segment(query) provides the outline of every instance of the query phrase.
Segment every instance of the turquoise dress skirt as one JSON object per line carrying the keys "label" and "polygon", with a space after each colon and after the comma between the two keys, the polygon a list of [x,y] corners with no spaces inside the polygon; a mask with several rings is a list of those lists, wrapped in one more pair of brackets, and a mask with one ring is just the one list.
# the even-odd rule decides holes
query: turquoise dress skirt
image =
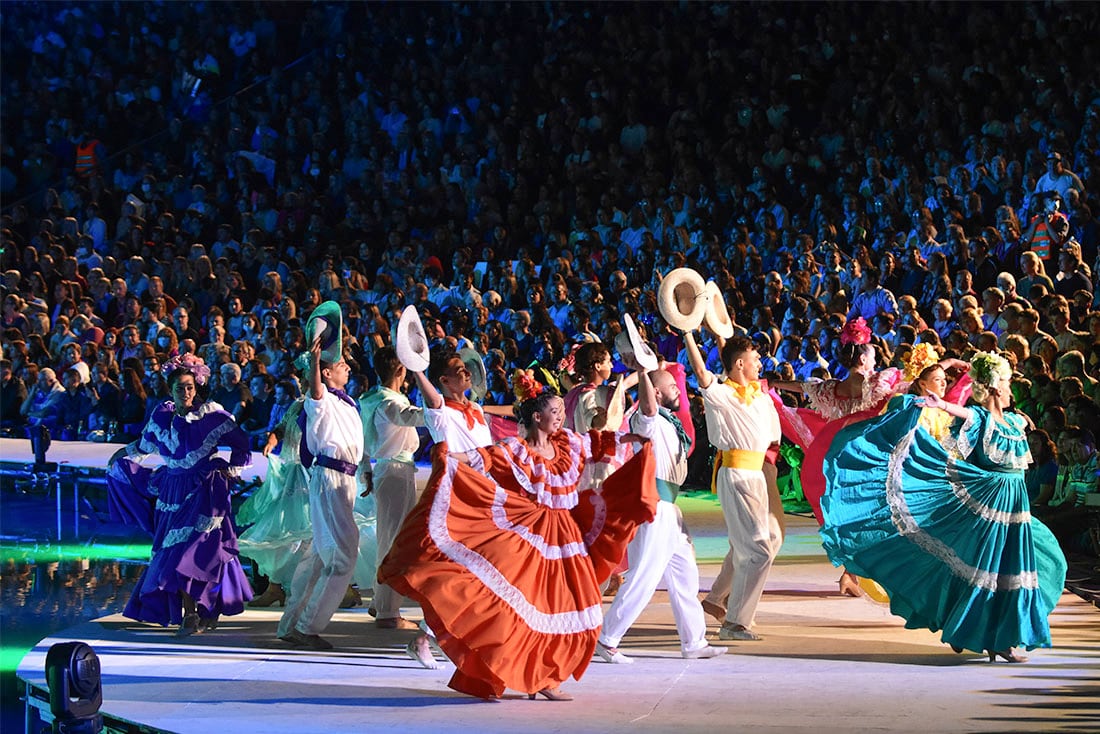
{"label": "turquoise dress skirt", "polygon": [[996,422],[984,408],[972,406],[969,419],[954,421],[938,440],[929,430],[937,421],[921,420],[923,408],[910,396],[895,398],[885,414],[844,428],[835,438],[825,458],[826,492],[822,500],[824,546],[832,562],[856,574],[874,579],[889,592],[891,612],[905,619],[907,628],[941,631],[944,643],[974,651],[1051,646],[1048,617],[1062,594],[1067,561],[1050,531],[1030,515],[1023,471],[1031,460],[1023,418],[1006,413],[1005,423]]}

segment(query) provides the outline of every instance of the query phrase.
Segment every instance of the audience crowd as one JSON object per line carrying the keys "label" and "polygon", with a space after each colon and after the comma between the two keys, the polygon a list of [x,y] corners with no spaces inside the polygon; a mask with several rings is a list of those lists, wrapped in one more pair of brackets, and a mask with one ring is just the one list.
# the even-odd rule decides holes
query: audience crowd
{"label": "audience crowd", "polygon": [[[862,316],[873,328],[882,366],[897,364],[913,344],[926,341],[961,359],[978,350],[1002,350],[1015,366],[1015,403],[1035,424],[1031,481],[1037,508],[1067,515],[1075,533],[1085,494],[1096,491],[1095,415],[1100,399],[1100,301],[1095,284],[1100,238],[1100,58],[1100,6],[1090,3],[931,4],[917,3],[547,3],[385,3],[12,3],[4,6],[0,266],[3,292],[0,420],[11,435],[46,425],[56,439],[133,437],[167,389],[158,367],[174,353],[195,352],[212,365],[211,397],[232,412],[260,446],[300,391],[293,371],[308,313],[324,299],[341,303],[354,393],[373,383],[372,354],[391,340],[397,313],[416,304],[431,340],[474,348],[485,360],[488,403],[511,404],[510,374],[533,365],[564,372],[578,343],[613,340],[624,313],[632,313],[666,360],[686,362],[680,337],[659,316],[656,294],[663,273],[687,265],[716,281],[741,332],[751,335],[776,379],[843,377],[835,356],[843,322]],[[705,333],[702,340],[718,373],[716,343]]]}

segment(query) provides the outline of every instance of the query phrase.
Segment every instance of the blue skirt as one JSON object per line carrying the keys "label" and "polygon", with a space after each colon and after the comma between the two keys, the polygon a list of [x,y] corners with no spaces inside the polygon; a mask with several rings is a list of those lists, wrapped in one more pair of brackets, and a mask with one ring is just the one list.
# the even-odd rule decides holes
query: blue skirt
{"label": "blue skirt", "polygon": [[921,408],[910,401],[907,406],[845,428],[837,436],[825,459],[826,493],[822,501],[824,546],[831,560],[856,574],[874,579],[889,592],[891,611],[905,619],[907,627],[942,631],[943,642],[974,651],[1050,647],[1048,616],[1062,594],[1066,570],[1065,558],[1051,532],[1030,514],[1022,470],[1003,471],[989,465],[978,445],[966,461],[949,451],[919,424]]}

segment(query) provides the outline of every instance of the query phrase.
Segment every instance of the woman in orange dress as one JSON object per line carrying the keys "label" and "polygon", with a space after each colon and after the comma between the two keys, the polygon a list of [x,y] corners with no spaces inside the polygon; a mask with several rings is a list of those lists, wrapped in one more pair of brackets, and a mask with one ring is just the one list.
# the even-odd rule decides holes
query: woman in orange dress
{"label": "woman in orange dress", "polygon": [[[596,431],[580,434],[562,428],[565,407],[561,398],[545,390],[520,405],[520,420],[526,431],[526,439],[509,438],[494,446],[448,455],[445,444],[436,449],[429,486],[408,518],[379,572],[379,580],[419,602],[439,644],[457,668],[449,684],[454,690],[487,699],[501,697],[506,687],[555,700],[571,700],[558,686],[570,676],[579,679],[592,658],[602,621],[600,585],[621,558],[637,526],[653,518],[657,502],[651,453],[647,444],[635,453],[636,435]],[[597,491],[580,490],[594,466],[606,461],[620,466]]]}

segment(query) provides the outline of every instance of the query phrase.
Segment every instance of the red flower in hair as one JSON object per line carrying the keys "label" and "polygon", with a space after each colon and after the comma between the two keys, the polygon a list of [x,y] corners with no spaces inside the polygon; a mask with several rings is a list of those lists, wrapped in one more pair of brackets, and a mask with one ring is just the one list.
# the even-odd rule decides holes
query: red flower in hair
{"label": "red flower in hair", "polygon": [[538,396],[545,390],[545,386],[536,379],[535,379],[533,370],[527,369],[517,369],[512,376],[513,392],[520,401],[531,399]]}
{"label": "red flower in hair", "polygon": [[853,344],[860,345],[870,343],[872,334],[870,329],[863,318],[860,317],[855,319],[848,321],[843,328],[839,336],[842,344]]}

